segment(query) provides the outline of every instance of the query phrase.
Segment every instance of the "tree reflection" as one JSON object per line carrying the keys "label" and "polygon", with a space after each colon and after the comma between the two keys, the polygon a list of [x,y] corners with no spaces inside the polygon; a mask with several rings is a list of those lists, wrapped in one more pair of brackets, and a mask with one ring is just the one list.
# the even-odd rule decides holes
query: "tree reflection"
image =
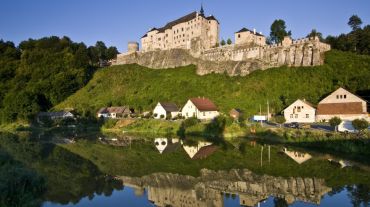
{"label": "tree reflection", "polygon": [[365,207],[370,205],[370,190],[369,186],[363,185],[364,184],[361,184],[353,186],[348,186],[347,189],[349,196],[354,207],[360,207],[361,205]]}

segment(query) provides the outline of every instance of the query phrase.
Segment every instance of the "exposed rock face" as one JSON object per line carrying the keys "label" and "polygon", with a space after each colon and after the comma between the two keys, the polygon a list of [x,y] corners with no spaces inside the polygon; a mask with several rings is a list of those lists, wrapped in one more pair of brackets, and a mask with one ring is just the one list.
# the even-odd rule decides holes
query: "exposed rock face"
{"label": "exposed rock face", "polygon": [[159,173],[146,176],[140,178],[126,177],[120,177],[125,185],[135,187],[138,192],[143,192],[142,188],[147,188],[148,192],[148,199],[153,202],[157,206],[219,206],[223,206],[223,197],[221,193],[225,193],[238,194],[240,199],[240,205],[253,206],[262,200],[272,196],[285,198],[288,203],[292,203],[297,200],[319,204],[322,196],[331,190],[325,183],[323,179],[309,178],[284,178],[265,175],[257,175],[248,170],[232,170],[228,172],[224,171],[218,171],[202,170],[200,177],[196,178],[191,176],[187,176],[167,173]]}
{"label": "exposed rock face", "polygon": [[259,69],[263,70],[269,68],[278,67],[283,65],[292,66],[314,66],[323,64],[324,58],[324,52],[330,50],[330,46],[321,42],[316,38],[308,38],[300,40],[294,41],[290,39],[287,40],[288,44],[281,44],[248,48],[241,48],[233,45],[210,49],[201,52],[196,41],[192,42],[191,50],[182,49],[162,50],[146,52],[139,52],[120,54],[117,59],[113,64],[129,64],[136,63],[140,65],[155,69],[162,69],[173,68],[192,64],[197,65],[197,74],[202,75],[213,73],[226,73],[232,76],[238,75],[243,76],[247,75],[251,72]]}

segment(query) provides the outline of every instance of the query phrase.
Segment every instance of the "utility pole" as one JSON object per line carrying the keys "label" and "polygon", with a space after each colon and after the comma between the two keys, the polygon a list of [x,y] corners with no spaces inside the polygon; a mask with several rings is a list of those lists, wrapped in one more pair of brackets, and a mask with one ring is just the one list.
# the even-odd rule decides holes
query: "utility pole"
{"label": "utility pole", "polygon": [[269,121],[269,113],[270,115],[269,108],[269,101],[267,99],[267,121]]}

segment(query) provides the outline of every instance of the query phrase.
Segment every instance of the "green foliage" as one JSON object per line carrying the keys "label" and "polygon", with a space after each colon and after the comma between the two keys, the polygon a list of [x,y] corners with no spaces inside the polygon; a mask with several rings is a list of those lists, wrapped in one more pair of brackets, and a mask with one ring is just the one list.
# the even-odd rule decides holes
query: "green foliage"
{"label": "green foliage", "polygon": [[220,45],[221,43],[221,47],[222,46],[226,45],[226,43],[224,39],[222,39]]}
{"label": "green foliage", "polygon": [[115,127],[116,124],[118,120],[114,119],[106,119],[104,122],[103,127],[108,129],[111,128]]}
{"label": "green foliage", "polygon": [[82,43],[77,43],[73,42],[67,37],[60,38],[53,36],[43,38],[36,40],[31,39],[21,42],[17,48],[13,43],[0,40],[0,113],[2,122],[11,122],[17,120],[30,120],[37,112],[47,110],[59,103],[75,92],[87,83],[90,79],[95,69],[99,62],[99,58],[106,61],[109,58],[113,58],[117,53],[117,49],[113,48],[106,48],[103,42],[98,42],[96,46],[88,48]]}
{"label": "green foliage", "polygon": [[330,126],[334,127],[335,128],[339,125],[341,124],[342,120],[338,117],[334,117],[330,119],[329,122]]}
{"label": "green foliage", "polygon": [[281,43],[285,36],[291,36],[291,31],[287,31],[286,29],[286,25],[284,20],[278,19],[272,23],[272,24],[270,28],[271,32],[270,33],[270,40],[274,43]]}
{"label": "green foliage", "polygon": [[311,29],[313,30],[305,37],[310,38],[318,37],[320,40],[321,41],[323,41],[324,40],[321,32],[319,32],[315,29]]}
{"label": "green foliage", "polygon": [[232,41],[229,37],[227,40],[227,44],[230,45],[232,44]]}
{"label": "green foliage", "polygon": [[0,206],[8,206],[31,207],[36,207],[40,206],[42,201],[41,198],[45,191],[45,180],[39,175],[34,171],[27,168],[23,165],[15,160],[10,156],[1,150],[0,151]]}
{"label": "green foliage", "polygon": [[182,107],[188,99],[192,97],[204,96],[212,100],[222,112],[227,113],[233,108],[240,108],[244,113],[246,118],[259,112],[259,105],[265,106],[266,100],[269,100],[271,110],[277,113],[299,98],[305,98],[316,105],[324,96],[342,86],[353,92],[370,90],[368,82],[370,78],[370,57],[357,55],[347,52],[331,51],[326,54],[326,64],[322,66],[310,67],[282,67],[271,70],[256,71],[245,77],[230,77],[226,75],[212,74],[200,76],[195,73],[196,68],[192,66],[183,67],[169,70],[153,70],[135,64],[115,66],[96,72],[93,78],[86,86],[57,106],[56,110],[67,108],[75,108],[78,112],[87,111],[91,114],[95,114],[97,110],[110,101],[113,103],[120,102],[136,109],[142,107],[142,111],[151,111],[159,101],[169,100]]}
{"label": "green foliage", "polygon": [[274,117],[274,121],[279,124],[282,124],[286,122],[285,117],[281,115],[276,116]]}
{"label": "green foliage", "polygon": [[355,30],[360,29],[361,23],[362,25],[362,21],[357,15],[353,15],[349,18],[348,25],[353,29],[351,30]]}
{"label": "green foliage", "polygon": [[346,34],[341,34],[338,36],[328,36],[325,41],[330,44],[333,49],[336,49],[344,51],[350,51],[359,54],[370,55],[370,25],[367,25],[362,28],[360,26],[362,22],[361,19],[355,15],[350,18],[350,20],[348,23],[352,28],[353,29],[350,33]]}
{"label": "green foliage", "polygon": [[356,119],[352,121],[352,124],[355,129],[359,131],[361,131],[368,128],[369,124],[368,121],[367,121],[364,119]]}

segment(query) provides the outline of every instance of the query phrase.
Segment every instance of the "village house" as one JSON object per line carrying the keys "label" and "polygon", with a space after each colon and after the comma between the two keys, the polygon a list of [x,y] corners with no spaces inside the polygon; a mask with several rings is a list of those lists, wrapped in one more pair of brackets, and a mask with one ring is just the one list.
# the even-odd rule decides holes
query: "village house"
{"label": "village house", "polygon": [[237,108],[233,108],[232,111],[231,109],[229,113],[230,117],[231,117],[235,120],[239,120],[239,118],[243,116],[243,112],[239,109]]}
{"label": "village house", "polygon": [[283,152],[292,159],[299,164],[301,164],[307,161],[313,157],[310,154],[296,151],[289,151],[289,150],[285,148],[284,147]]}
{"label": "village house", "polygon": [[335,91],[318,103],[317,110],[316,121],[327,121],[334,117],[338,117],[343,120],[347,120],[351,121],[357,119],[368,118],[367,109],[367,105],[366,101],[348,91],[343,88],[340,88]]}
{"label": "village house", "polygon": [[154,107],[153,114],[155,119],[161,119],[172,118],[177,117],[180,113],[180,111],[176,104],[167,102],[158,102],[158,103],[155,108]]}
{"label": "village house", "polygon": [[214,153],[218,148],[210,142],[200,141],[199,141],[197,145],[193,146],[194,145],[188,145],[184,144],[183,147],[183,148],[188,155],[191,159],[203,159]]}
{"label": "village house", "polygon": [[168,153],[176,151],[181,145],[179,139],[157,138],[155,138],[154,142],[155,146],[160,153],[160,154],[164,153]]}
{"label": "village house", "polygon": [[315,121],[315,112],[316,110],[311,103],[307,102],[306,100],[302,100],[298,99],[293,103],[285,109],[283,111],[284,116],[286,121],[286,123],[298,122],[299,123],[314,123]]}
{"label": "village house", "polygon": [[122,118],[129,115],[133,112],[128,106],[124,106],[120,107],[104,107],[100,109],[97,113],[97,117],[100,118],[110,118],[115,119]]}
{"label": "village house", "polygon": [[182,116],[186,118],[190,118],[193,117],[197,118],[201,120],[209,120],[213,119],[219,115],[218,109],[214,103],[208,99],[203,97],[204,98],[193,98],[189,99],[182,109]]}
{"label": "village house", "polygon": [[44,118],[47,118],[53,120],[61,119],[65,119],[69,118],[71,119],[75,118],[74,114],[68,111],[59,111],[55,112],[42,112],[38,113],[37,117],[37,121],[39,121]]}

